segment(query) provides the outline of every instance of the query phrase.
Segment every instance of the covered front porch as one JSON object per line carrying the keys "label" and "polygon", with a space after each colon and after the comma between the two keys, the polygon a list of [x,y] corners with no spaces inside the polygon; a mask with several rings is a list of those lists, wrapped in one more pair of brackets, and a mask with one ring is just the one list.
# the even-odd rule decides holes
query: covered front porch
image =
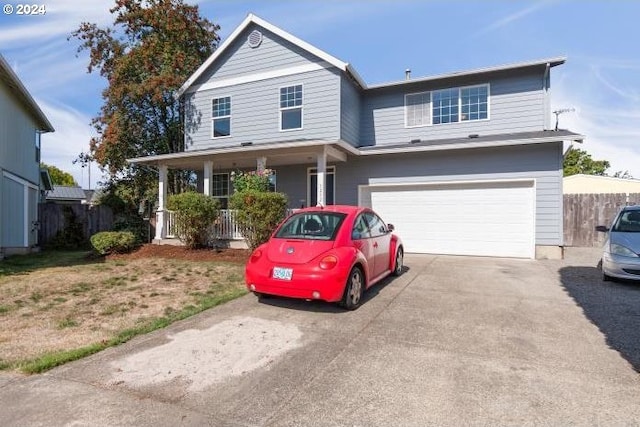
{"label": "covered front porch", "polygon": [[176,238],[174,224],[173,213],[166,208],[168,170],[193,170],[197,176],[197,190],[202,193],[219,199],[223,208],[220,213],[220,219],[211,228],[212,237],[217,240],[241,240],[242,236],[235,223],[233,210],[228,209],[228,199],[233,191],[231,172],[239,170],[263,172],[266,168],[273,170],[273,190],[286,193],[289,198],[289,208],[293,209],[308,206],[333,204],[335,200],[335,164],[346,162],[349,155],[358,154],[357,149],[342,141],[306,140],[298,140],[286,142],[254,145],[247,142],[240,145],[129,159],[130,163],[156,167],[158,172],[158,197],[156,214],[156,229],[154,242],[161,243]]}

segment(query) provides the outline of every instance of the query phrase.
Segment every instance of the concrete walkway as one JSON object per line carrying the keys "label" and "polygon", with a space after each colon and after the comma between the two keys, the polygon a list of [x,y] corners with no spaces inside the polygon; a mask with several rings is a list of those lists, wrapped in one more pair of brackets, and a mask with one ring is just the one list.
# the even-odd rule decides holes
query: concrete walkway
{"label": "concrete walkway", "polygon": [[0,426],[111,425],[175,426],[180,425],[249,426],[346,425],[379,426],[482,425],[640,425],[640,341],[640,284],[603,283],[596,268],[597,250],[573,250],[563,262],[435,256],[407,256],[407,272],[368,291],[366,304],[354,312],[345,312],[323,303],[273,299],[259,301],[250,295],[128,343],[42,374],[28,377],[0,374]]}

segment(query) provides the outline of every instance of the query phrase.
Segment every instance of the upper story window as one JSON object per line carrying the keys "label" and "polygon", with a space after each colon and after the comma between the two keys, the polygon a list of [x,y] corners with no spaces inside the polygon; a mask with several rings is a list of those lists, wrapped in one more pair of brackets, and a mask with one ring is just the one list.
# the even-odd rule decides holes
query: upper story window
{"label": "upper story window", "polygon": [[488,112],[489,84],[456,88],[450,88],[426,92],[405,95],[405,127],[415,127],[436,124],[457,123],[467,121],[483,120],[488,119]]}
{"label": "upper story window", "polygon": [[431,95],[430,92],[422,92],[424,93],[409,94],[405,96],[405,106],[406,110],[405,115],[407,127],[412,127],[428,125],[431,123],[430,104]]}
{"label": "upper story window", "polygon": [[459,114],[458,116],[459,100],[459,89],[455,88],[453,89],[446,89],[435,91],[433,93],[433,123],[436,124],[458,122]]}
{"label": "upper story window", "polygon": [[303,89],[302,85],[294,85],[296,86],[291,86],[280,88],[280,131],[302,129],[303,125],[302,121],[303,107]]}
{"label": "upper story window", "polygon": [[213,138],[226,137],[231,136],[231,97],[224,97],[220,98],[216,98],[212,100],[212,132]]}
{"label": "upper story window", "polygon": [[464,88],[461,88],[460,92],[461,104],[461,121],[488,119],[488,86],[483,85],[481,86],[476,86]]}

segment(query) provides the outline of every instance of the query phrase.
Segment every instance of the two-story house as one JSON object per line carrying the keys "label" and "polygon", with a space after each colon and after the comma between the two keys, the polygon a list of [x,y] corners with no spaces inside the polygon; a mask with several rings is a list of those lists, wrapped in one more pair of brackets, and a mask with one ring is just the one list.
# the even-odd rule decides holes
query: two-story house
{"label": "two-story house", "polygon": [[287,193],[291,208],[321,204],[356,204],[370,206],[395,227],[405,242],[406,252],[519,257],[561,257],[563,241],[562,216],[562,142],[583,140],[583,136],[567,131],[553,131],[549,97],[551,68],[566,62],[562,57],[421,78],[406,78],[393,83],[368,85],[349,64],[342,61],[251,14],[185,83],[176,94],[185,101],[185,152],[131,159],[133,163],[158,166],[160,195],[156,239],[165,238],[167,215],[165,209],[167,169],[172,168],[198,170],[201,191],[224,200],[232,191],[231,170],[274,168],[277,191]]}
{"label": "two-story house", "polygon": [[0,258],[7,254],[26,252],[37,244],[38,204],[40,197],[40,138],[42,133],[55,131],[51,124],[5,59],[0,54]]}

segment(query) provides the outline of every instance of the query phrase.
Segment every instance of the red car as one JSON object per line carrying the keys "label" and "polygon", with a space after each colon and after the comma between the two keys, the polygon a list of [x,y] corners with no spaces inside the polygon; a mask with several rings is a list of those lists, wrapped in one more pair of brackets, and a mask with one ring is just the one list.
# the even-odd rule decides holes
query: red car
{"label": "red car", "polygon": [[392,233],[394,226],[385,224],[380,217],[368,208],[336,205],[301,209],[284,220],[272,235],[269,241],[256,249],[247,262],[245,274],[247,288],[259,296],[263,294],[335,302],[348,309],[355,309],[361,302],[364,291],[390,274],[400,275],[403,267],[403,248],[400,238]]}

